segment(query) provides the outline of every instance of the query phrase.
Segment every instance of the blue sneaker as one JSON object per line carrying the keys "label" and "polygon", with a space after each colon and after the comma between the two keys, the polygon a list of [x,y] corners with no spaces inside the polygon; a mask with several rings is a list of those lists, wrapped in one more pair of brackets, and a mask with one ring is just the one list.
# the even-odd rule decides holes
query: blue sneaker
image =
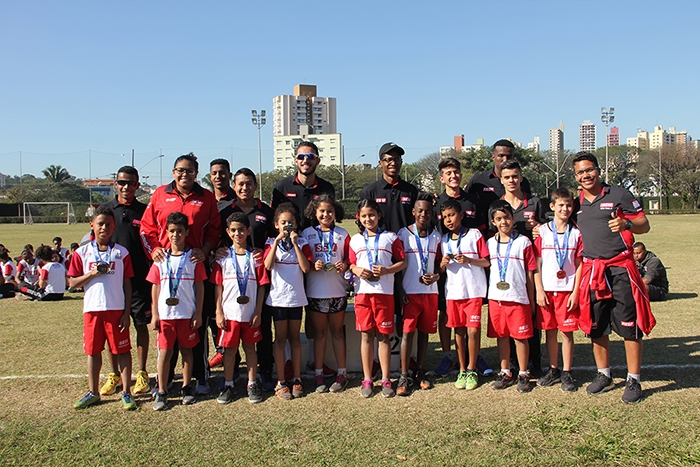
{"label": "blue sneaker", "polygon": [[261,386],[262,391],[269,392],[274,390],[276,385],[276,381],[272,377],[271,372],[260,372],[259,375],[262,383]]}
{"label": "blue sneaker", "polygon": [[435,373],[440,376],[446,376],[452,368],[453,364],[452,360],[449,355],[445,355],[442,360],[438,367],[435,369]]}
{"label": "blue sneaker", "polygon": [[489,376],[493,374],[494,373],[493,369],[489,366],[483,357],[482,357],[480,353],[477,358],[477,369],[482,376]]}

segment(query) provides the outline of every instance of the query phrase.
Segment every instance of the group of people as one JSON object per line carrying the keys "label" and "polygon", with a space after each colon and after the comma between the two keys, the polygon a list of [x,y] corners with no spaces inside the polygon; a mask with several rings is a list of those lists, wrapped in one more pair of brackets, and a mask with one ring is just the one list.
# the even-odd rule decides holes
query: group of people
{"label": "group of people", "polygon": [[[358,229],[341,228],[345,210],[335,199],[334,186],[316,175],[320,152],[312,142],[302,142],[296,150],[297,173],[274,184],[271,207],[254,196],[258,186],[254,173],[245,167],[232,174],[228,161],[219,158],[209,163],[213,193],[198,184],[199,163],[192,153],[175,159],[172,182],[157,189],[147,207],[134,198],[140,179],[134,167],[121,167],[116,179],[117,198],[97,209],[91,219],[92,239],[71,254],[68,270],[71,287],[84,287],[84,348],[88,358],[89,392],[74,406],[85,409],[121,386],[123,407],[132,410],[130,315],[136,328],[139,366],[133,393],[150,391],[146,363],[150,336],[148,326],[157,331],[158,363],[154,410],[166,410],[178,355],[183,355],[182,404],[194,403],[198,394],[210,393],[209,368],[224,364],[224,378],[217,401],[223,405],[232,401],[239,361],[238,348],[241,341],[247,364],[247,393],[250,403],[262,401],[261,391],[272,390],[284,400],[303,396],[300,328],[303,318],[316,392],[341,392],[347,387],[346,344],[343,329],[348,282],[354,287],[355,328],[361,333],[362,397],[375,395],[374,378],[380,372],[380,392],[385,397],[409,395],[415,388],[428,389],[433,385],[424,367],[429,334],[440,331],[444,370],[451,364],[450,339],[453,328],[459,369],[455,388],[475,390],[486,367],[479,354],[483,303],[488,303],[488,336],[497,339],[500,370],[492,387],[501,390],[515,384],[520,392],[530,391],[535,383],[545,387],[560,383],[563,391],[577,390],[571,373],[574,330],[581,329],[591,338],[598,372],[585,391],[595,395],[614,388],[608,354],[610,331],[624,337],[628,368],[623,402],[641,401],[642,334],[654,327],[647,291],[632,255],[633,234],[647,233],[650,226],[639,202],[627,190],[602,184],[597,159],[588,152],[578,153],[573,162],[575,177],[582,190],[576,199],[568,189],[556,189],[548,201],[533,197],[508,140],[498,140],[493,147],[493,168],[474,176],[463,189],[460,162],[448,157],[439,163],[439,176],[446,189],[439,196],[423,193],[399,176],[404,149],[389,142],[378,151],[382,178],[363,189],[355,217]],[[396,384],[390,380],[390,336],[395,330],[401,337],[401,374]],[[102,389],[98,387],[105,340],[112,355],[112,371]],[[323,363],[329,334],[338,367],[331,382]],[[545,331],[549,366],[541,372],[539,331]],[[562,368],[559,364],[557,336],[562,333]],[[217,350],[209,359],[208,330]],[[411,358],[414,339],[417,343],[415,362]]]}

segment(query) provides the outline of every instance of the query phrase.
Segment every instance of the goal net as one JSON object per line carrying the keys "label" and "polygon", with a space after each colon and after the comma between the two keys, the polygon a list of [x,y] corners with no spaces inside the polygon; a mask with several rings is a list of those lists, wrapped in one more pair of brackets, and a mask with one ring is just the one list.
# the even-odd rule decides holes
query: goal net
{"label": "goal net", "polygon": [[23,224],[50,223],[75,224],[77,221],[74,211],[73,206],[71,202],[25,202],[23,205]]}

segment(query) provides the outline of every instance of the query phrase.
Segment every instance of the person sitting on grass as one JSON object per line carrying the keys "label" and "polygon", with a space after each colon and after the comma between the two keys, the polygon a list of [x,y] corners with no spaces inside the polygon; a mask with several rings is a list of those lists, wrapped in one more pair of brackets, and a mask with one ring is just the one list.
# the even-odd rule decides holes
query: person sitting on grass
{"label": "person sitting on grass", "polygon": [[643,282],[646,286],[650,301],[664,301],[669,290],[669,286],[666,269],[658,257],[652,252],[647,250],[643,242],[635,242],[633,245],[633,256],[637,264]]}
{"label": "person sitting on grass", "polygon": [[96,238],[78,249],[71,259],[68,271],[71,288],[84,287],[83,315],[84,319],[83,346],[87,359],[89,392],[75,404],[74,408],[83,409],[100,402],[99,381],[105,340],[109,341],[110,351],[118,356],[123,386],[121,397],[124,410],[135,410],[137,406],[131,394],[131,375],[132,365],[130,336],[129,332],[131,303],[131,278],[133,274],[129,252],[122,246],[111,242],[111,236],[115,228],[114,212],[108,208],[97,208],[89,224]]}
{"label": "person sitting on grass", "polygon": [[38,301],[55,301],[63,299],[66,289],[66,270],[59,257],[51,247],[43,245],[37,249],[37,263],[41,262],[37,283],[33,285],[25,282],[20,282],[19,289],[22,295],[17,295],[17,297],[23,296]]}
{"label": "person sitting on grass", "polygon": [[9,255],[10,251],[8,250],[0,250],[0,270],[3,276],[5,284],[11,284],[14,291],[17,285],[16,267]]}
{"label": "person sitting on grass", "polygon": [[19,286],[23,285],[29,285],[31,286],[38,285],[39,280],[40,270],[42,265],[41,261],[34,256],[33,250],[24,249],[18,262],[16,275]]}

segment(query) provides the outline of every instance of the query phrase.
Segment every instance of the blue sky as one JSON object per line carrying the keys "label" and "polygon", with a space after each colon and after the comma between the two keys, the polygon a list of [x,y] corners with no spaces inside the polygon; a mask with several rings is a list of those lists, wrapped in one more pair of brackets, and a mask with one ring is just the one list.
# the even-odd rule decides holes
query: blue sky
{"label": "blue sky", "polygon": [[[176,156],[193,150],[205,166],[216,156],[232,159],[234,167],[250,166],[257,172],[257,130],[250,121],[250,109],[270,109],[273,96],[291,93],[296,83],[316,84],[320,96],[337,97],[338,129],[342,134],[348,163],[364,152],[371,163],[383,142],[395,141],[406,149],[409,162],[452,142],[453,135],[464,134],[468,144],[484,137],[487,144],[506,136],[525,144],[539,134],[543,150],[548,148],[548,129],[565,122],[565,148],[578,149],[578,126],[587,118],[597,123],[598,145],[603,145],[605,128],[600,122],[600,106],[614,106],[622,139],[635,135],[637,127],[651,131],[656,124],[686,129],[693,138],[700,138],[697,50],[700,40],[696,24],[700,7],[696,2],[568,1],[411,2],[403,1],[268,1],[262,2],[124,1],[120,2],[0,0],[0,173],[18,175],[20,150],[24,172],[37,174],[49,164],[60,164],[78,177],[96,176],[107,176],[126,161],[134,148],[137,169],[159,181],[158,153],[164,151],[164,181],[170,178],[168,171]],[[272,169],[272,118],[262,130],[263,169]]]}

